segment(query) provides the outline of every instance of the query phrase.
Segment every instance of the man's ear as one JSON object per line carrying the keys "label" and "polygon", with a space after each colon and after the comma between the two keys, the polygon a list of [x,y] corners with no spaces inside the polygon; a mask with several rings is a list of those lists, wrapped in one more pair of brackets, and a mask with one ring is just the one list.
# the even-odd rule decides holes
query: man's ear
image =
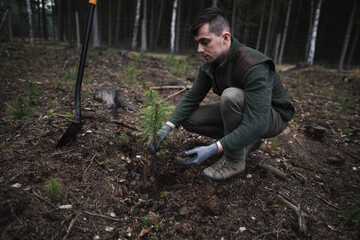
{"label": "man's ear", "polygon": [[230,42],[231,38],[231,34],[228,32],[223,32],[223,36],[224,44],[228,44]]}

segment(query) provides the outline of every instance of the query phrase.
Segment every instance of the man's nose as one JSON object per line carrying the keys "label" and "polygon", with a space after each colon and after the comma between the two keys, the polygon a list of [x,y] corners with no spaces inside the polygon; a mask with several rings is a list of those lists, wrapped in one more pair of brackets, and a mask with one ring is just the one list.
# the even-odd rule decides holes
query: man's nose
{"label": "man's nose", "polygon": [[204,52],[204,49],[201,44],[198,44],[198,51],[197,49],[198,53],[200,53]]}

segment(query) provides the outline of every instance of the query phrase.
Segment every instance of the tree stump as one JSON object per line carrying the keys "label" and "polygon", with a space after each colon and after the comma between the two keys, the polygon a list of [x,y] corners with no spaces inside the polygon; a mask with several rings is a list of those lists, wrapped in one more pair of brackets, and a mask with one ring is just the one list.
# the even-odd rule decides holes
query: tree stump
{"label": "tree stump", "polygon": [[117,117],[117,107],[122,107],[131,111],[138,112],[135,108],[134,108],[128,103],[126,101],[124,97],[121,92],[120,87],[116,86],[103,86],[95,88],[94,95],[94,99],[101,102],[105,103],[109,110],[111,115],[115,117]]}

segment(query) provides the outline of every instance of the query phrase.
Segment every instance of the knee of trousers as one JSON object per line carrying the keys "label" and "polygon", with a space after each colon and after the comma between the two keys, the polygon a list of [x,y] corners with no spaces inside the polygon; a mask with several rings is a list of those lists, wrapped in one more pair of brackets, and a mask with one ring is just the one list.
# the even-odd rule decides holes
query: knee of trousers
{"label": "knee of trousers", "polygon": [[183,127],[188,131],[192,132],[196,132],[196,131],[199,127],[199,125],[197,121],[190,116],[190,117],[185,120],[182,124]]}
{"label": "knee of trousers", "polygon": [[234,108],[234,107],[238,108],[243,109],[245,105],[245,101],[244,92],[242,89],[233,87],[232,87],[225,89],[222,94],[220,100],[220,106],[222,110],[229,108]]}

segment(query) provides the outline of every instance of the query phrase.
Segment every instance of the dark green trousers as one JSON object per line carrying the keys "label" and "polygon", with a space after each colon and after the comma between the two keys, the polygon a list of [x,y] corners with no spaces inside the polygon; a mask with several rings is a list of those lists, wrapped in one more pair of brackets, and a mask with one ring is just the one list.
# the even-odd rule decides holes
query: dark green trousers
{"label": "dark green trousers", "polygon": [[[202,105],[189,116],[182,125],[186,130],[216,139],[219,139],[231,132],[238,127],[242,120],[245,106],[244,93],[242,89],[232,87],[226,89],[222,94],[219,102],[203,105]],[[269,138],[274,137],[281,133],[287,126],[287,122],[272,108],[271,112],[268,130],[266,134],[261,138]]]}

